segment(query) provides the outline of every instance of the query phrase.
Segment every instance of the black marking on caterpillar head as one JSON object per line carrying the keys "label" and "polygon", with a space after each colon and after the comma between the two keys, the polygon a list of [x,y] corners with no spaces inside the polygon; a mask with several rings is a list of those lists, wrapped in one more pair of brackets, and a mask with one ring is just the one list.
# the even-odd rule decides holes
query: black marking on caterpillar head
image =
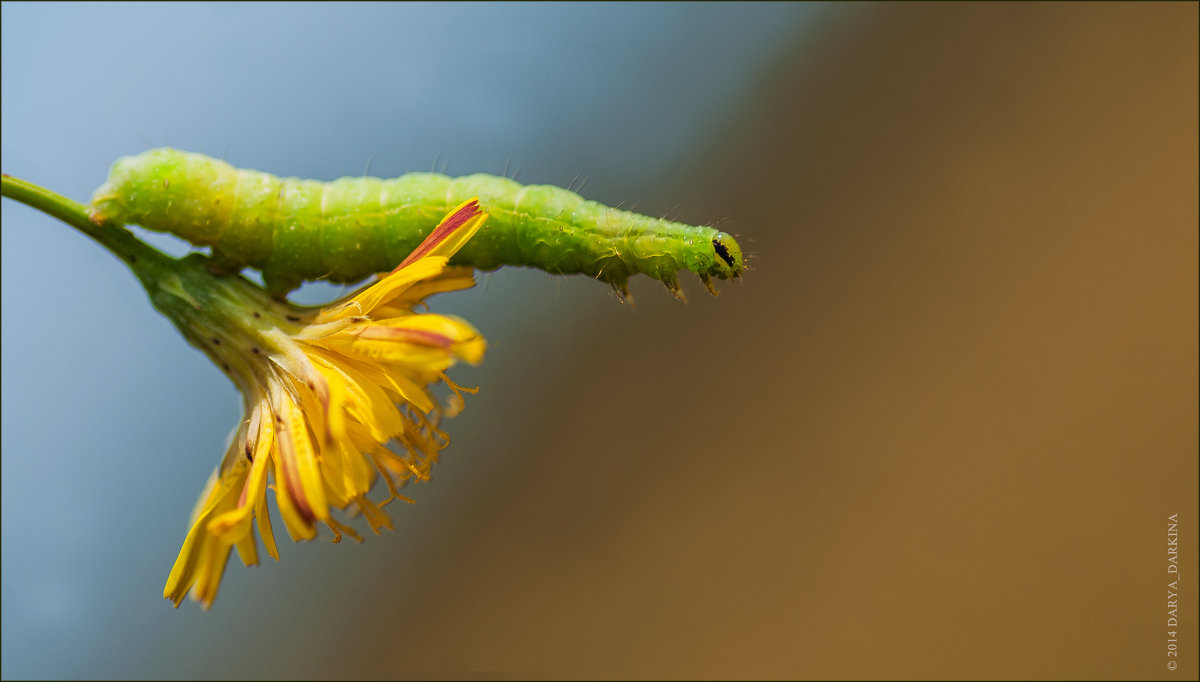
{"label": "black marking on caterpillar head", "polygon": [[734,260],[729,252],[727,247],[718,239],[713,239],[712,243],[717,254],[729,267],[734,267]]}

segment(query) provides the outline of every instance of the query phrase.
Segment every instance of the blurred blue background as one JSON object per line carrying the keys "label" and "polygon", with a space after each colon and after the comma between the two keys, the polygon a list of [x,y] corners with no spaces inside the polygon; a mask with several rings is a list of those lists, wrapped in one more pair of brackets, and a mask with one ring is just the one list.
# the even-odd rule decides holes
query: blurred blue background
{"label": "blurred blue background", "polygon": [[[703,4],[3,4],[3,169],[85,202],[117,157],[165,145],[224,157],[235,165],[321,180],[365,173],[388,178],[412,170],[517,174],[520,181],[566,185],[587,178],[588,197],[702,224],[722,216],[686,212],[654,185],[678,167],[681,157],[733,116],[763,67],[828,11],[819,6]],[[161,597],[161,587],[185,533],[188,513],[241,410],[234,389],[155,312],[124,266],[70,229],[10,201],[3,201],[3,672],[6,677],[304,675],[315,657],[340,656],[325,631],[369,608],[385,608],[404,620],[405,597],[380,605],[368,581],[394,579],[419,591],[430,543],[454,542],[427,521],[488,482],[489,472],[519,465],[520,448],[489,447],[521,413],[536,412],[548,396],[539,390],[568,352],[561,348],[594,309],[621,309],[605,286],[519,270],[483,275],[478,289],[437,302],[437,311],[464,315],[488,335],[493,353],[484,367],[455,375],[515,409],[489,418],[483,395],[450,427],[458,440],[437,475],[439,505],[422,490],[410,491],[422,504],[397,510],[398,532],[358,547],[285,547],[282,562],[250,572],[232,565],[217,610],[205,615],[190,602],[176,612]],[[306,302],[328,300],[338,289],[316,286],[299,295]],[[349,581],[356,604],[326,588],[329,580]],[[187,247],[171,238],[152,234],[149,240],[178,255]],[[704,300],[694,314],[717,317],[718,310]],[[665,294],[639,281],[634,294]],[[514,393],[498,388],[504,376],[521,388]]]}
{"label": "blurred blue background", "polygon": [[[476,289],[433,299],[434,310],[467,317],[490,339],[487,362],[451,375],[482,390],[448,426],[454,440],[428,482],[405,490],[419,504],[392,508],[396,531],[363,543],[280,543],[281,559],[249,570],[232,560],[213,610],[171,605],[160,596],[195,500],[240,413],[235,389],[155,311],[123,265],[68,227],[7,199],[2,210],[2,674],[3,678],[480,677],[1161,677],[1165,516],[1197,507],[1197,12],[1195,4],[147,4],[2,4],[2,169],[85,202],[116,158],[165,144],[281,175],[319,178],[426,170],[507,173],[526,183],[580,184],[589,198],[739,233],[753,269],[714,300],[690,277],[684,306],[646,277],[630,281],[637,307],[621,306],[604,284],[517,268],[481,275]],[[312,285],[301,300],[329,300],[342,289]],[[147,239],[178,255],[189,247],[163,235]],[[1194,638],[1179,675],[1196,677]],[[1183,609],[1197,613],[1194,569]],[[1194,520],[1184,559],[1196,564]]]}

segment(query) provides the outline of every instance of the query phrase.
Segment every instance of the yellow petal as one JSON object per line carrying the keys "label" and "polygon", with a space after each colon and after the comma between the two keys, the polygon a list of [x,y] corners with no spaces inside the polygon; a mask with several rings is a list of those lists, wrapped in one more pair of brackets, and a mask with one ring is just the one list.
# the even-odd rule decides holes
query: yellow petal
{"label": "yellow petal", "polygon": [[260,535],[263,541],[264,546],[268,553],[274,560],[278,561],[279,557],[273,534],[265,494],[256,502],[254,513]]}
{"label": "yellow petal", "polygon": [[191,598],[202,603],[205,609],[210,608],[217,595],[221,579],[232,549],[231,545],[209,538],[201,560],[197,568],[196,581],[191,593]]}
{"label": "yellow petal", "polygon": [[405,422],[392,401],[377,382],[359,372],[359,368],[367,370],[366,363],[352,363],[343,358],[341,362],[334,362],[324,353],[315,353],[310,356],[314,363],[331,372],[341,376],[342,380],[340,388],[345,390],[346,401],[344,410],[348,417],[361,422],[369,428],[374,438],[381,442],[385,442],[404,430]]}
{"label": "yellow petal", "polygon": [[404,292],[402,297],[398,297],[389,303],[376,306],[371,315],[376,318],[387,318],[410,314],[412,305],[439,293],[466,289],[475,285],[474,269],[467,266],[448,266],[441,274],[414,284]]}
{"label": "yellow petal", "polygon": [[465,321],[448,316],[425,314],[386,319],[353,326],[319,341],[322,345],[362,360],[386,363],[397,363],[436,375],[451,365],[456,355],[474,363],[479,362],[486,347],[477,331]]}
{"label": "yellow petal", "polygon": [[275,463],[275,477],[276,501],[286,529],[293,541],[310,540],[316,536],[316,527],[313,519],[301,514],[288,491],[287,476],[284,471],[284,467],[279,456],[273,456],[272,459]]}
{"label": "yellow petal", "polygon": [[[272,458],[275,463],[276,498],[287,529],[293,540],[312,539],[316,533],[316,502],[308,497],[312,493],[306,485],[306,475],[301,471],[309,468],[308,462],[312,461],[311,442],[308,438],[308,427],[290,395],[279,388],[275,388],[273,398],[277,422],[276,440]],[[319,490],[321,506],[324,505],[323,490]]]}
{"label": "yellow petal", "polygon": [[254,566],[258,565],[258,560],[256,543],[252,533],[245,533],[234,545],[240,558],[245,566]]}
{"label": "yellow petal", "polygon": [[460,204],[447,215],[430,234],[393,272],[398,271],[421,259],[438,256],[451,257],[477,232],[487,218],[487,214],[480,211],[477,196]]}
{"label": "yellow petal", "polygon": [[478,365],[482,362],[487,346],[485,339],[481,336],[478,336],[459,342],[454,345],[454,351],[456,355],[466,362],[472,365]]}
{"label": "yellow petal", "polygon": [[344,303],[322,310],[316,317],[314,322],[320,324],[351,316],[369,315],[375,307],[398,296],[414,283],[434,276],[440,273],[445,266],[447,258],[443,257],[429,257],[421,260],[400,270],[393,272]]}
{"label": "yellow petal", "polygon": [[348,380],[342,373],[330,367],[329,362],[319,355],[314,353],[308,357],[315,368],[324,378],[328,391],[328,404],[325,409],[325,423],[326,444],[344,439],[345,434],[345,413],[348,391],[345,385]]}
{"label": "yellow petal", "polygon": [[242,541],[249,534],[251,516],[259,501],[265,498],[266,480],[270,462],[270,455],[274,441],[274,420],[268,412],[267,418],[258,419],[259,430],[255,442],[255,450],[252,455],[253,459],[248,476],[240,497],[234,510],[215,516],[209,523],[208,529],[210,533],[226,542],[235,543]]}
{"label": "yellow petal", "polygon": [[323,323],[349,316],[370,314],[378,306],[387,303],[401,294],[416,282],[433,278],[442,272],[448,259],[476,234],[487,218],[487,214],[479,212],[478,199],[474,198],[461,204],[449,213],[420,245],[397,267],[378,282],[343,304],[323,310],[315,318],[315,323]]}
{"label": "yellow petal", "polygon": [[[432,344],[452,343],[479,336],[479,332],[469,323],[462,319],[454,316],[434,314],[412,314],[394,318],[376,319],[358,332],[359,336],[377,333],[384,329],[400,329],[423,333],[428,336],[427,343]],[[350,335],[353,331],[347,330],[345,334]],[[385,331],[380,336],[386,335]]]}
{"label": "yellow petal", "polygon": [[[329,513],[317,459],[316,446],[310,436],[305,410],[300,409],[290,398],[285,398],[285,418],[287,425],[287,433],[305,499],[312,513],[317,520],[328,519]],[[306,412],[311,413],[317,411],[311,409]]]}
{"label": "yellow petal", "polygon": [[[234,463],[226,473],[220,476],[207,497],[204,507],[192,525],[169,575],[164,590],[164,597],[171,600],[177,606],[192,587],[203,577],[208,579],[221,554],[226,560],[233,545],[219,541],[208,532],[208,523],[213,516],[221,513],[236,503],[237,497],[248,473],[248,464],[244,459]],[[215,586],[210,590],[215,598]]]}
{"label": "yellow petal", "polygon": [[331,503],[341,508],[346,507],[353,499],[369,492],[373,482],[374,472],[358,449],[346,439],[336,442],[326,451],[322,469]]}
{"label": "yellow petal", "polygon": [[[350,384],[343,384],[342,388],[348,390],[364,383],[371,383],[389,390],[399,398],[426,413],[433,411],[435,406],[432,398],[422,385],[410,377],[411,372],[405,368],[344,355],[333,356],[322,353],[321,357],[336,358],[336,364],[324,359],[319,361],[314,358],[314,363],[325,362],[330,369],[346,376]],[[402,426],[390,421],[388,427],[377,429],[382,433],[393,433]],[[364,393],[358,400],[368,400]]]}
{"label": "yellow petal", "polygon": [[220,468],[218,465],[210,475],[189,516],[189,526],[194,525],[199,518],[205,513],[209,511],[217,503],[218,484],[220,477]]}

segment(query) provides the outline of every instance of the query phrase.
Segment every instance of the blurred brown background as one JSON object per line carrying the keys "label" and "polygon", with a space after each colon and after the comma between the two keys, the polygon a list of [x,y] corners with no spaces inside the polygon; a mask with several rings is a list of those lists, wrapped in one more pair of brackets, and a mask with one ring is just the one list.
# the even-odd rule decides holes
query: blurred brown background
{"label": "blurred brown background", "polygon": [[[488,424],[508,424],[518,465],[491,470],[442,530],[447,540],[426,557],[439,571],[361,587],[381,600],[417,593],[416,605],[347,624],[312,672],[386,676],[773,677],[1197,678],[1197,4],[903,5],[846,13],[821,39],[795,46],[735,118],[671,178],[669,196],[720,215],[754,253],[752,273],[712,301],[693,285],[685,308],[645,280],[635,285],[638,307],[599,306],[583,327],[524,337],[521,357],[496,341],[489,361],[511,363],[472,405],[492,416],[464,437],[424,494],[489,459]],[[1180,513],[1184,583],[1181,669],[1166,669],[1167,516]],[[552,310],[574,283],[527,302]],[[521,390],[537,391],[535,401],[504,408]]]}

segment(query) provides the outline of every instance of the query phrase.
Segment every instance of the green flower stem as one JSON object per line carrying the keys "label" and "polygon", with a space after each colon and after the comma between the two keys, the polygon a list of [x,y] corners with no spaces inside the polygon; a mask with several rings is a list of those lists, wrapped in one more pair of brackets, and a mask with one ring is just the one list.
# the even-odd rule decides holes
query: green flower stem
{"label": "green flower stem", "polygon": [[144,283],[149,278],[154,279],[174,266],[177,260],[144,243],[126,229],[116,225],[92,222],[89,218],[87,208],[77,202],[30,182],[3,173],[0,194],[39,210],[74,227],[99,243],[125,262]]}
{"label": "green flower stem", "polygon": [[263,289],[241,277],[215,275],[209,268],[209,257],[194,253],[177,260],[144,243],[125,228],[111,223],[92,221],[85,206],[37,185],[5,174],[2,178],[2,194],[61,220],[92,238],[121,259],[139,279],[154,307],[174,324],[188,342],[205,352],[240,386],[253,381],[253,372],[245,359],[262,350],[272,349],[270,331],[296,333],[301,327],[297,314],[304,311],[273,299]]}

